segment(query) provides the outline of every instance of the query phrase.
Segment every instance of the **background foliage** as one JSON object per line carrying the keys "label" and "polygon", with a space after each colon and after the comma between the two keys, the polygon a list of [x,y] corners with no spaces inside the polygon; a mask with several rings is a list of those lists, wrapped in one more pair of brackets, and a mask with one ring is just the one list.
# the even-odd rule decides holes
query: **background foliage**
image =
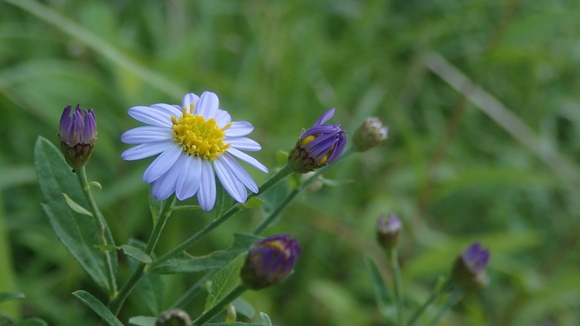
{"label": "background foliage", "polygon": [[[491,249],[490,286],[478,295],[467,298],[442,321],[447,325],[580,325],[579,199],[580,161],[580,78],[580,2],[573,0],[474,0],[264,1],[214,1],[155,0],[127,1],[4,0],[0,8],[0,292],[19,291],[27,298],[0,304],[0,310],[16,315],[41,317],[53,325],[82,325],[97,317],[70,294],[77,289],[96,290],[54,234],[40,206],[41,197],[32,166],[32,147],[39,134],[56,142],[59,116],[67,103],[95,109],[100,136],[87,172],[104,187],[96,196],[119,245],[132,237],[146,241],[151,225],[146,199],[149,187],[141,182],[141,174],[149,162],[123,162],[119,154],[128,146],[119,142],[120,133],[137,125],[125,112],[131,106],[163,102],[178,104],[185,92],[215,91],[234,119],[251,121],[256,128],[252,135],[264,148],[255,156],[273,170],[278,165],[276,150],[290,150],[302,129],[310,126],[328,107],[338,108],[334,120],[351,132],[366,116],[377,116],[391,127],[387,144],[341,164],[329,177],[351,183],[305,195],[286,211],[282,220],[268,234],[289,232],[299,239],[304,249],[294,275],[281,285],[243,296],[259,311],[267,311],[275,325],[379,325],[384,320],[375,304],[370,279],[364,267],[363,252],[370,253],[388,278],[386,260],[374,241],[374,224],[379,214],[397,212],[405,224],[401,253],[403,276],[410,305],[423,300],[441,273],[448,273],[455,258],[468,243],[478,240]],[[179,212],[170,221],[157,252],[165,252],[210,221],[213,213]],[[201,253],[227,247],[232,241],[231,231],[249,232],[260,220],[259,212],[248,211],[227,222],[194,252]],[[167,275],[166,302],[173,302],[199,275]],[[453,66],[499,102],[483,100],[474,86],[453,88]],[[150,313],[137,296],[132,296],[121,317]],[[198,313],[204,304],[200,297],[187,309]],[[515,120],[493,114],[513,112]],[[122,258],[120,265],[128,273],[127,259]],[[258,172],[253,174],[259,183],[266,178]],[[450,65],[437,65],[443,57]]]}

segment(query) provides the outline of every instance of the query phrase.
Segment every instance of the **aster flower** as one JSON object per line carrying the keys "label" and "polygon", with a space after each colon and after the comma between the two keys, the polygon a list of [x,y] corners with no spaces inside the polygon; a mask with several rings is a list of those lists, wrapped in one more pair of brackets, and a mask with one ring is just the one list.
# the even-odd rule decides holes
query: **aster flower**
{"label": "aster flower", "polygon": [[121,156],[125,160],[137,160],[160,154],[143,173],[143,182],[152,184],[152,196],[158,200],[165,200],[174,193],[180,201],[196,195],[201,208],[207,211],[211,210],[215,204],[216,196],[216,182],[214,172],[225,189],[237,202],[244,203],[247,198],[246,188],[255,193],[259,192],[256,183],[236,159],[237,158],[266,173],[268,169],[255,159],[242,151],[258,151],[262,148],[257,142],[245,137],[253,131],[253,125],[244,121],[232,121],[229,113],[220,109],[218,96],[211,92],[205,92],[199,97],[192,93],[185,95],[182,101],[182,108],[176,105],[156,104],[149,106],[136,106],[129,109],[128,114],[135,119],[149,125],[135,128],[123,133],[120,139],[125,143],[138,145],[124,151]]}
{"label": "aster flower", "polygon": [[366,119],[357,129],[354,134],[353,139],[353,149],[359,152],[363,152],[373,147],[377,146],[381,143],[387,138],[388,130],[388,126],[383,126],[382,122],[377,117],[371,117]]}
{"label": "aster flower", "polygon": [[478,243],[474,243],[465,250],[457,259],[452,272],[452,277],[455,282],[468,289],[473,290],[481,289],[487,285],[488,279],[485,270],[490,258],[490,251],[484,248]]}
{"label": "aster flower", "polygon": [[257,242],[248,252],[245,263],[240,273],[243,283],[249,288],[255,290],[261,289],[283,281],[292,273],[301,250],[297,240],[292,238],[287,234],[282,234],[269,237]]}
{"label": "aster flower", "polygon": [[334,114],[335,109],[330,109],[323,114],[312,127],[302,133],[296,145],[289,154],[288,161],[293,170],[298,173],[306,173],[314,170],[333,162],[338,159],[344,150],[347,139],[346,133],[342,130],[338,124],[330,125],[323,124],[331,119]]}
{"label": "aster flower", "polygon": [[87,163],[92,153],[97,134],[96,123],[96,119],[92,109],[84,110],[78,104],[71,116],[71,104],[64,108],[60,121],[59,130],[59,136],[61,144],[61,149],[68,164],[74,169],[81,167]]}
{"label": "aster flower", "polygon": [[396,247],[399,241],[400,231],[401,233],[402,225],[401,221],[396,214],[392,214],[389,216],[382,216],[378,219],[377,224],[377,239],[380,245],[384,247],[385,249],[390,250]]}

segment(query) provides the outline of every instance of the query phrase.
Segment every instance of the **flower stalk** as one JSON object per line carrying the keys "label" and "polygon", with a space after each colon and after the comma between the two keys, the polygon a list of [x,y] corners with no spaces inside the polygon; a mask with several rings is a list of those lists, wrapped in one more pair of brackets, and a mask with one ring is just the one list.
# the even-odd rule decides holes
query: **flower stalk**
{"label": "flower stalk", "polygon": [[224,307],[230,303],[245,292],[248,288],[244,285],[239,285],[235,288],[217,303],[211,308],[198,317],[197,319],[193,321],[193,326],[199,326],[204,325],[216,316],[222,311],[223,311]]}

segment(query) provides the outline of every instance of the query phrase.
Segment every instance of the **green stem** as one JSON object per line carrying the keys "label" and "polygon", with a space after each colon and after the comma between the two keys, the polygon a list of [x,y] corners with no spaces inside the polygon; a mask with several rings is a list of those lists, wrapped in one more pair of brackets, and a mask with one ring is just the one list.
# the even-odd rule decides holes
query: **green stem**
{"label": "green stem", "polygon": [[[114,246],[114,242],[111,234],[103,215],[98,208],[96,203],[92,195],[88,181],[85,166],[81,166],[76,172],[76,174],[87,202],[89,203],[89,208],[93,216],[101,240],[101,244],[105,246]],[[117,294],[117,288],[113,263],[115,252],[111,251],[112,252],[105,252],[105,262],[107,271],[106,274],[107,280],[109,284],[109,298],[114,298]]]}
{"label": "green stem", "polygon": [[449,289],[451,284],[449,280],[439,289],[435,289],[425,303],[417,309],[413,315],[406,324],[406,326],[412,326],[416,321],[424,312],[427,308]]}
{"label": "green stem", "polygon": [[[329,169],[335,166],[339,162],[354,152],[344,152],[338,161],[317,170],[313,175],[303,182],[299,188],[292,191],[285,200],[281,202],[277,208],[260,223],[251,234],[258,235],[265,231],[285,208],[314,181],[321,175]],[[193,299],[198,294],[201,289],[201,282],[210,277],[214,271],[210,271],[202,279],[195,284],[181,297],[171,306],[174,308],[183,307]],[[286,165],[283,170],[288,167]]]}
{"label": "green stem", "polygon": [[210,309],[198,317],[193,323],[194,326],[199,326],[204,325],[220,313],[224,308],[228,304],[245,292],[247,289],[247,287],[243,285],[239,285],[235,288],[217,303]]}
{"label": "green stem", "polygon": [[429,325],[430,326],[434,326],[440,319],[447,310],[448,310],[458,302],[461,298],[462,294],[460,288],[456,286],[453,291],[450,298],[433,319]]}
{"label": "green stem", "polygon": [[[201,230],[186,240],[180,245],[170,251],[152,262],[148,268],[152,269],[168,260],[177,256],[198,242],[217,227],[242,210],[243,208],[242,204],[238,203],[234,205],[221,216],[213,221]],[[276,184],[281,181],[293,172],[289,166],[285,165],[283,168],[271,177],[263,184],[259,187],[258,193],[249,195],[248,199],[255,196],[262,194],[271,188]]]}
{"label": "green stem", "polygon": [[389,251],[389,258],[391,266],[393,270],[394,281],[394,285],[395,303],[397,311],[397,325],[402,326],[403,324],[403,308],[402,299],[403,295],[402,290],[402,282],[399,263],[398,260],[398,252],[396,248]]}
{"label": "green stem", "polygon": [[[117,315],[125,301],[144,274],[146,266],[144,262],[139,264],[125,283],[120,290],[118,294],[109,304],[109,308],[114,315]],[[175,199],[174,199],[171,205],[165,202],[158,220],[154,226],[151,235],[147,244],[145,253],[150,256],[158,242],[163,229],[165,226],[174,207]]]}

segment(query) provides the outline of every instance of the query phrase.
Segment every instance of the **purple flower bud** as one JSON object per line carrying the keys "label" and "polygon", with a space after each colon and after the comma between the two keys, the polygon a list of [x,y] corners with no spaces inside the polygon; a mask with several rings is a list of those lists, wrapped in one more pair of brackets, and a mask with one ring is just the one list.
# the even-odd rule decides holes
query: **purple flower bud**
{"label": "purple flower bud", "polygon": [[93,149],[97,134],[96,123],[96,119],[92,109],[84,110],[78,104],[71,116],[71,106],[69,105],[64,109],[60,120],[59,131],[59,136],[61,144],[61,149],[68,164],[74,169],[82,166],[88,162]]}
{"label": "purple flower bud", "polygon": [[489,250],[485,249],[478,243],[474,243],[465,250],[457,259],[452,272],[452,277],[455,282],[467,289],[472,290],[478,290],[486,286],[488,282],[488,279],[485,270],[490,258],[490,254]]}
{"label": "purple flower bud", "polygon": [[373,147],[377,146],[384,141],[387,137],[388,131],[388,127],[384,126],[380,120],[376,117],[372,117],[366,119],[359,127],[355,132],[353,138],[353,149],[359,152],[363,152]]}
{"label": "purple flower bud", "polygon": [[269,237],[257,242],[248,252],[245,263],[241,271],[241,277],[244,284],[249,288],[254,290],[258,290],[280,282],[286,279],[292,273],[301,249],[296,239],[292,239],[289,234],[282,234]]}
{"label": "purple flower bud", "polygon": [[399,238],[402,227],[402,224],[399,218],[394,213],[389,216],[384,215],[380,217],[377,222],[377,240],[381,246],[388,250],[394,249],[397,245],[399,241]]}
{"label": "purple flower bud", "polygon": [[302,133],[296,145],[292,150],[289,155],[288,161],[293,170],[298,173],[307,173],[337,160],[344,150],[347,139],[346,133],[337,124],[331,125],[324,125],[334,114],[335,109],[330,109],[323,114],[312,127]]}

